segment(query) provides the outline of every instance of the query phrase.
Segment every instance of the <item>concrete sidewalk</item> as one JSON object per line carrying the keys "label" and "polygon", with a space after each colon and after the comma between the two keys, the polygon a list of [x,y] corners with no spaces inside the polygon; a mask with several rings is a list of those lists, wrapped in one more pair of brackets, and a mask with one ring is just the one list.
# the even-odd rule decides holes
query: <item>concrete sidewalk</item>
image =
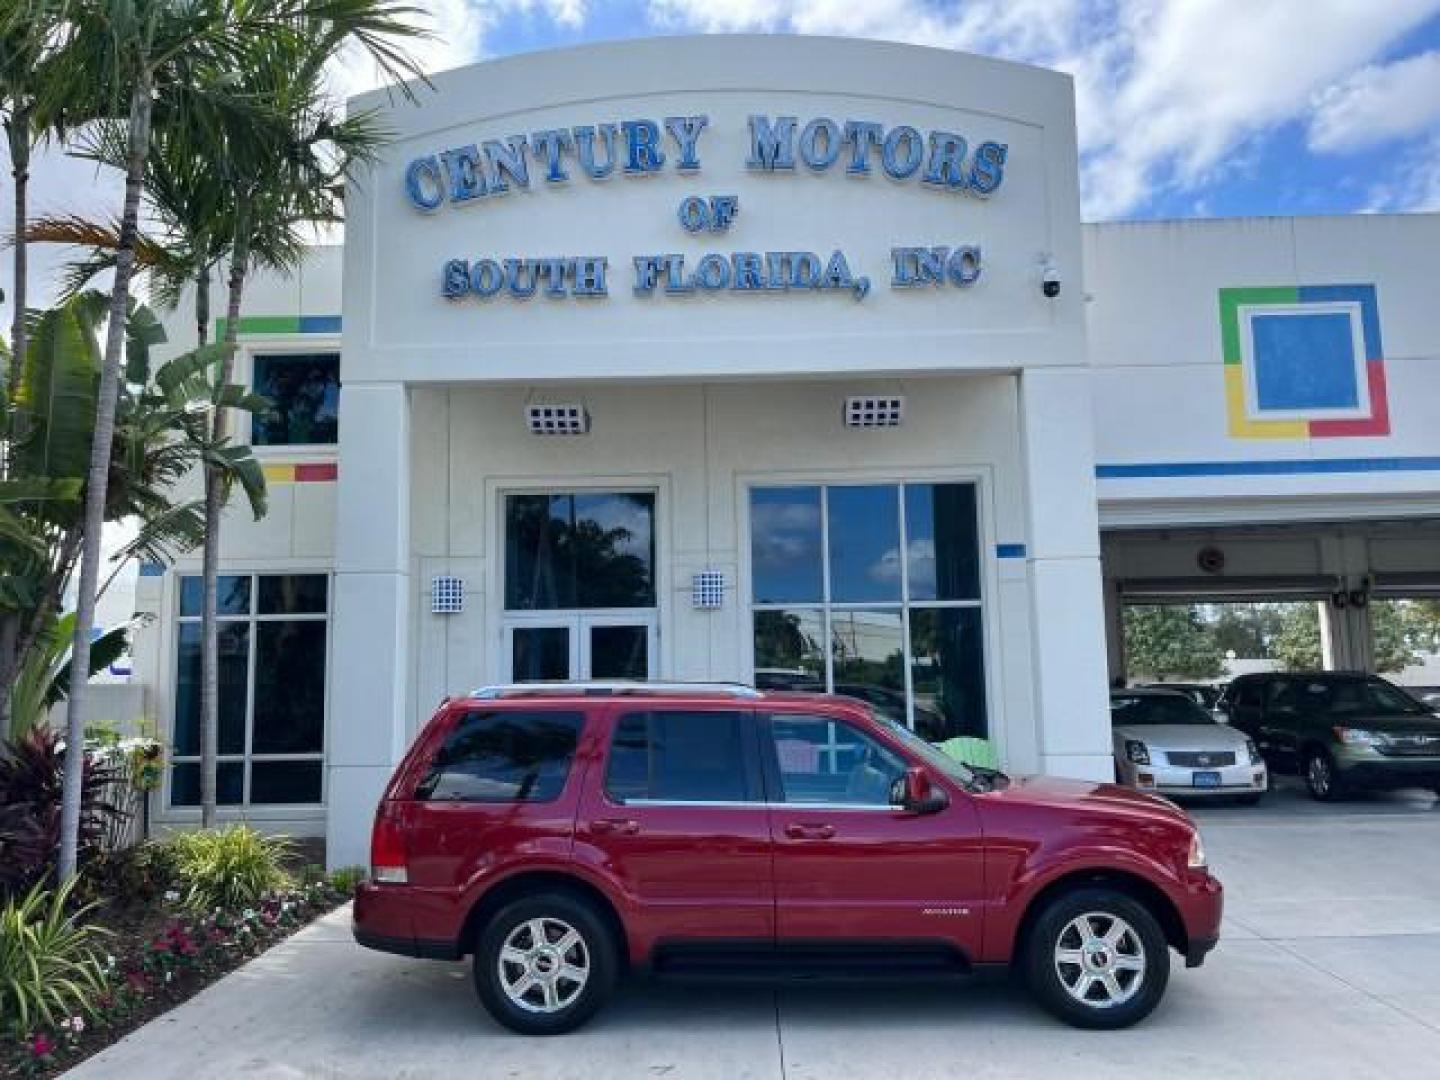
{"label": "concrete sidewalk", "polygon": [[1284,794],[1258,809],[1218,807],[1198,811],[1213,863],[1228,886],[1226,937],[1202,970],[1186,971],[1177,963],[1167,998],[1150,1020],[1127,1032],[1086,1034],[1063,1026],[1041,1013],[1003,977],[910,988],[736,990],[631,984],[586,1030],[555,1040],[522,1039],[495,1026],[477,1006],[466,965],[404,960],[361,950],[350,940],[347,908],[330,916],[68,1074],[77,1079],[194,1080],[201,1077],[489,1078],[631,1080],[638,1078],[886,1078],[1098,1076],[1249,1077],[1425,1077],[1440,1071],[1440,809],[1429,795],[1385,798],[1323,810]]}

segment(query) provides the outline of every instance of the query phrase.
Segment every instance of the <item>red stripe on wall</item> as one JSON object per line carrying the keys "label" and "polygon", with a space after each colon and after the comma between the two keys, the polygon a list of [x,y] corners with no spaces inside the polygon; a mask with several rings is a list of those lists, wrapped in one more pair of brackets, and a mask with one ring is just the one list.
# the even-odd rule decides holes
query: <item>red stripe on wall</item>
{"label": "red stripe on wall", "polygon": [[338,465],[334,463],[316,463],[312,464],[295,464],[295,482],[331,482],[336,480],[338,476]]}
{"label": "red stripe on wall", "polygon": [[1383,436],[1390,434],[1390,425],[1384,366],[1383,360],[1368,360],[1366,366],[1372,416],[1367,419],[1349,420],[1315,420],[1309,422],[1311,437],[1350,437]]}

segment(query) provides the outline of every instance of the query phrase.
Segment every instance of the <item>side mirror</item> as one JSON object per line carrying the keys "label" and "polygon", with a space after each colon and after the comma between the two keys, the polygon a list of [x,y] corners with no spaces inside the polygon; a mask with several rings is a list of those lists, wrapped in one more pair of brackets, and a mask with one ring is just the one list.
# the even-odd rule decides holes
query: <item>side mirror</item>
{"label": "side mirror", "polygon": [[891,804],[911,814],[934,814],[948,806],[949,801],[944,791],[933,784],[926,770],[918,766],[912,766],[906,770],[904,776],[896,780],[891,790]]}

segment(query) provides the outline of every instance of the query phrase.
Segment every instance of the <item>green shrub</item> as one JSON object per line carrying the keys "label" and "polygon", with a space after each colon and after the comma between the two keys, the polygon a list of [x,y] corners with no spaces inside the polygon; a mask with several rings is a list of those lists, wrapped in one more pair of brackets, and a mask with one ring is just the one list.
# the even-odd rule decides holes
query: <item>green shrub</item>
{"label": "green shrub", "polygon": [[353,896],[357,885],[367,876],[364,867],[352,866],[335,869],[329,875],[329,884],[332,890],[342,895]]}
{"label": "green shrub", "polygon": [[97,946],[104,929],[81,922],[89,907],[72,912],[65,910],[74,882],[50,893],[38,885],[0,907],[0,1028],[19,1038],[40,1026],[54,1027],[57,1022],[79,1013],[93,1014],[92,999],[105,989],[106,980]]}
{"label": "green shrub", "polygon": [[245,825],[234,825],[223,828],[179,834],[168,842],[174,854],[176,880],[186,906],[198,911],[209,911],[218,908],[236,910],[255,906],[265,893],[293,887],[293,880],[282,864],[294,848],[289,838],[266,836]]}

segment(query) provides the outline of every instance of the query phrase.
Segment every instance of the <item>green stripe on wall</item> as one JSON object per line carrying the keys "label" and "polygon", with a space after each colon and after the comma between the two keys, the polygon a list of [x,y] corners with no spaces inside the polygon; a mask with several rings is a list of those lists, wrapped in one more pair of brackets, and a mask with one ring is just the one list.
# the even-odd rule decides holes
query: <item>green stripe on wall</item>
{"label": "green stripe on wall", "polygon": [[[239,334],[300,334],[300,318],[296,316],[253,316],[240,318]],[[228,320],[220,317],[216,322],[216,341],[224,341]]]}
{"label": "green stripe on wall", "polygon": [[1239,331],[1238,307],[1244,305],[1261,305],[1294,304],[1299,302],[1299,289],[1295,287],[1249,287],[1245,288],[1223,288],[1219,290],[1219,302],[1223,360],[1226,365],[1239,365],[1242,361]]}

